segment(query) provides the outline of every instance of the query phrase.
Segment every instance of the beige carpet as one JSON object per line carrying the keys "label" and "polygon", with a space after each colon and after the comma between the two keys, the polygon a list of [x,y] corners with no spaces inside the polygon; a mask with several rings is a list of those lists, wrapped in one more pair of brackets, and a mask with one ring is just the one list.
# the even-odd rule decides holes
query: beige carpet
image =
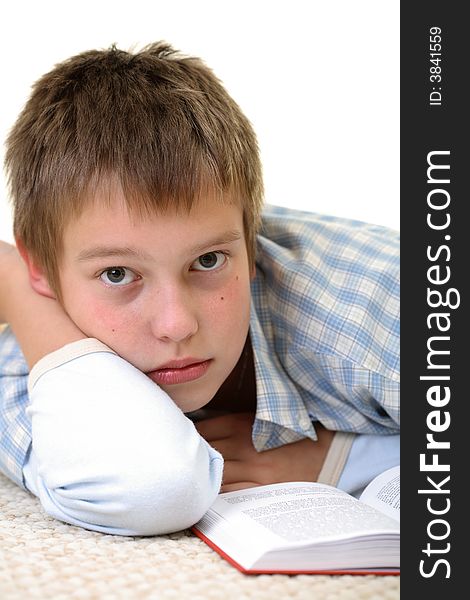
{"label": "beige carpet", "polygon": [[33,599],[62,600],[89,599],[106,600],[125,599],[226,600],[255,599],[264,600],[287,599],[310,600],[396,600],[399,596],[399,577],[352,576],[278,575],[247,576],[240,573],[188,531],[161,537],[139,538],[112,536],[87,531],[64,524],[44,515],[37,499],[17,487],[0,474],[0,600],[26,600]]}

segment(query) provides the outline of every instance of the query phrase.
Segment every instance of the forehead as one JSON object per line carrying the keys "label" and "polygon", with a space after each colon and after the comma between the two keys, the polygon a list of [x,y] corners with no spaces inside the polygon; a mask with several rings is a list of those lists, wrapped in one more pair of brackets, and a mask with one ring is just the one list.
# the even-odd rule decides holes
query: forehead
{"label": "forehead", "polygon": [[69,221],[64,230],[63,247],[65,255],[82,255],[91,248],[101,246],[146,248],[170,251],[179,250],[188,252],[192,249],[203,247],[207,240],[233,241],[243,237],[243,213],[241,207],[231,199],[209,194],[196,200],[190,208],[185,208],[180,205],[174,208],[157,209],[143,212],[140,208],[132,209],[121,191],[117,189],[113,195],[106,194],[101,197],[97,191],[94,198],[88,200],[81,213]]}
{"label": "forehead", "polygon": [[163,195],[159,192],[150,190],[143,186],[139,188],[123,184],[118,173],[111,173],[100,176],[95,175],[88,181],[83,192],[76,196],[71,208],[75,217],[85,210],[97,208],[101,206],[114,208],[119,207],[126,207],[132,220],[150,216],[172,213],[183,214],[188,213],[193,209],[205,204],[210,206],[235,204],[243,208],[242,195],[233,189],[221,190],[212,182],[208,180],[202,182],[198,190],[192,196],[172,197]]}

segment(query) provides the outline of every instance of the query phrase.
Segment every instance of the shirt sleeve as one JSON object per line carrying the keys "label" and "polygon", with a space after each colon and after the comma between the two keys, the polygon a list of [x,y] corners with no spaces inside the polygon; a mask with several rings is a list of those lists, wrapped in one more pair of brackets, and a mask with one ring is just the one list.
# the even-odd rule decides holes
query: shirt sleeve
{"label": "shirt sleeve", "polygon": [[27,364],[10,328],[4,325],[0,325],[0,471],[21,487],[25,487],[22,471],[31,442],[31,425],[30,420],[26,413],[26,408],[28,403],[27,382],[29,370]]}
{"label": "shirt sleeve", "polygon": [[358,498],[369,483],[381,473],[392,467],[400,465],[400,434],[386,436],[369,434],[356,434],[340,432],[336,432],[331,444],[323,465],[317,479],[318,482],[334,486]]}
{"label": "shirt sleeve", "polygon": [[369,483],[381,473],[390,468],[400,465],[400,434],[386,436],[369,434],[355,436],[346,462],[336,485],[339,488],[358,498]]}
{"label": "shirt sleeve", "polygon": [[72,343],[47,356],[35,365],[29,377],[30,404],[26,413],[31,418],[33,446],[24,471],[28,488],[39,497],[46,512],[57,519],[92,530],[123,535],[156,535],[184,529],[199,520],[213,502],[220,488],[224,459],[197,432],[194,426],[164,391],[146,376],[97,340],[87,339]]}

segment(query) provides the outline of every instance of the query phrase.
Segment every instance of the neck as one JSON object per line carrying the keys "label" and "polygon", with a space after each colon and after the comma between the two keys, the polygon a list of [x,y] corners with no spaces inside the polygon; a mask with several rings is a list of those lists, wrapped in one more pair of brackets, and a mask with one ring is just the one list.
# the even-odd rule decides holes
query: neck
{"label": "neck", "polygon": [[207,409],[223,410],[229,412],[256,412],[256,389],[255,374],[253,354],[249,333],[243,350],[236,365],[207,407]]}

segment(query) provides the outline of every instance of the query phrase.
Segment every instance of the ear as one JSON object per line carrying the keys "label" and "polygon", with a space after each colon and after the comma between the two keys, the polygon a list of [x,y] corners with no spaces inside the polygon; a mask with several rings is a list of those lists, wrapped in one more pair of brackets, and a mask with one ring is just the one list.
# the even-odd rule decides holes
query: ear
{"label": "ear", "polygon": [[22,241],[16,238],[16,245],[21,256],[26,264],[28,270],[30,283],[34,290],[41,295],[55,299],[57,298],[50,286],[44,271],[43,268],[38,265],[32,256],[25,247]]}

